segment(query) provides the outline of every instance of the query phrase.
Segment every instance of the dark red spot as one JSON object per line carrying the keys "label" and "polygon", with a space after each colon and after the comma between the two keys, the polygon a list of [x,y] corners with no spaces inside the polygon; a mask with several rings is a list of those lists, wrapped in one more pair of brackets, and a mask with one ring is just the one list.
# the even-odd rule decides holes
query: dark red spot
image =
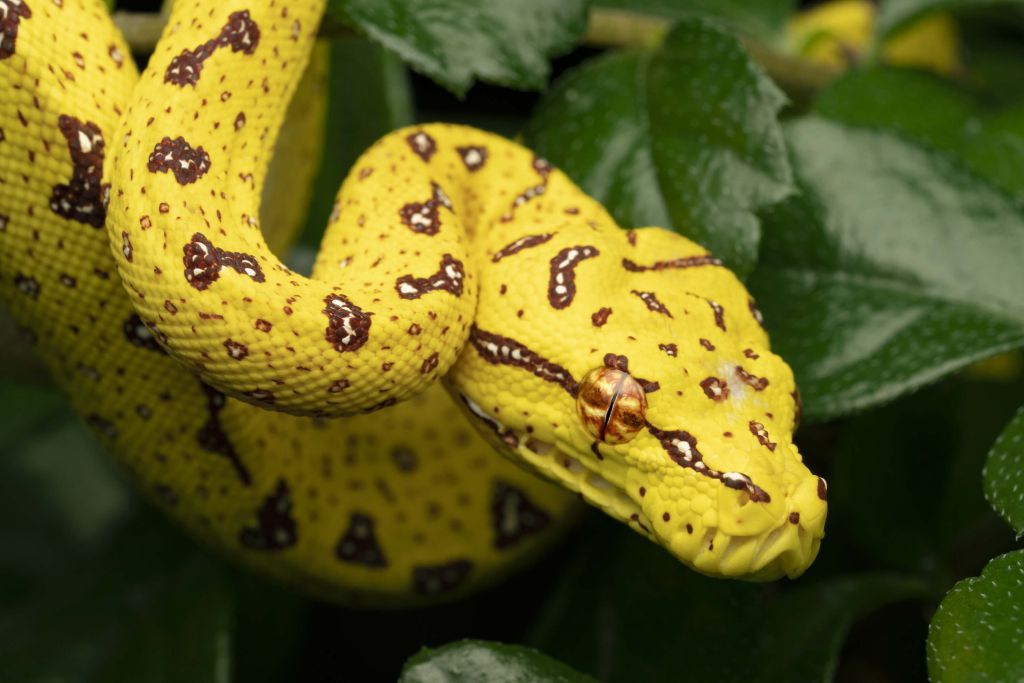
{"label": "dark red spot", "polygon": [[372,313],[365,312],[358,306],[352,303],[344,295],[329,295],[324,300],[326,305],[323,312],[328,316],[328,325],[326,329],[326,340],[339,352],[346,352],[358,350],[368,340]]}
{"label": "dark red spot", "polygon": [[395,288],[399,296],[404,299],[417,299],[427,293],[434,291],[447,291],[457,297],[462,296],[465,274],[464,267],[461,261],[447,253],[443,255],[438,272],[425,278],[417,278],[410,275],[404,275],[397,279]]}
{"label": "dark red spot", "polygon": [[700,385],[707,397],[717,402],[725,401],[729,395],[729,388],[726,382],[716,377],[708,377],[701,382]]}
{"label": "dark red spot", "polygon": [[21,19],[28,19],[32,17],[32,12],[24,0],[0,0],[0,8],[2,8],[2,15],[0,15],[0,60],[7,59],[15,53],[17,38]]}
{"label": "dark red spot", "polygon": [[612,312],[611,308],[603,307],[591,315],[593,327],[601,327],[606,324],[609,317]]}
{"label": "dark red spot", "polygon": [[434,155],[437,149],[435,140],[428,134],[423,131],[416,131],[405,138],[413,152],[425,162],[429,162],[430,158]]}
{"label": "dark red spot", "polygon": [[165,136],[155,147],[149,157],[147,167],[150,172],[159,172],[164,173],[170,171],[174,176],[179,185],[183,186],[194,182],[204,175],[210,168],[210,157],[201,145],[194,149],[182,136],[172,139]]}
{"label": "dark red spot", "polygon": [[581,261],[598,256],[599,252],[595,247],[579,245],[560,250],[550,261],[550,270],[548,290],[548,299],[552,307],[556,309],[563,309],[568,307],[573,301],[576,291],[575,278],[576,280],[575,268]]}
{"label": "dark red spot", "polygon": [[[72,164],[72,176],[68,184],[55,184],[50,197],[50,207],[53,212],[62,217],[99,228],[104,225],[106,214],[104,198],[109,191],[109,185],[102,184],[105,142],[99,127],[91,121],[86,123],[71,116],[61,115],[58,120],[58,126],[69,147]],[[0,0],[1,4],[12,0]]]}
{"label": "dark red spot", "polygon": [[164,82],[180,86],[195,85],[199,80],[204,62],[212,56],[217,49],[229,46],[232,52],[241,52],[247,55],[253,54],[260,41],[260,31],[258,25],[250,17],[248,10],[243,10],[231,14],[217,37],[198,46],[195,50],[185,49],[171,61],[165,73]]}
{"label": "dark red spot", "polygon": [[553,237],[554,233],[546,233],[521,237],[502,248],[492,256],[492,261],[496,263],[506,257],[511,256],[525,249],[537,246],[547,242]]}
{"label": "dark red spot", "polygon": [[294,546],[298,538],[296,522],[292,515],[292,504],[289,487],[284,479],[279,479],[273,492],[266,497],[256,513],[256,524],[242,529],[238,538],[243,546],[254,550],[279,551]]}

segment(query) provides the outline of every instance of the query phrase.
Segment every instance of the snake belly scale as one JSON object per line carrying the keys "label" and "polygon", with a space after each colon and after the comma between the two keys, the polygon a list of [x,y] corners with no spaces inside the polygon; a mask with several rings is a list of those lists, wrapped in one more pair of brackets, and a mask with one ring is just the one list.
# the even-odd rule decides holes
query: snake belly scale
{"label": "snake belly scale", "polygon": [[701,246],[658,227],[621,231],[604,209],[546,161],[499,136],[461,126],[434,124],[402,129],[383,138],[361,157],[341,188],[311,278],[288,270],[268,248],[266,236],[283,228],[261,225],[260,198],[278,131],[308,61],[323,8],[321,2],[176,2],[163,37],[140,77],[102,4],[88,0],[0,0],[0,84],[8,96],[0,112],[0,293],[69,399],[144,493],[193,535],[244,564],[319,596],[352,602],[395,604],[454,597],[492,581],[546,548],[575,515],[577,495],[669,550],[685,564],[708,575],[760,579],[800,575],[817,554],[827,509],[825,481],[809,473],[791,440],[800,409],[791,371],[770,349],[755,305],[736,277]]}

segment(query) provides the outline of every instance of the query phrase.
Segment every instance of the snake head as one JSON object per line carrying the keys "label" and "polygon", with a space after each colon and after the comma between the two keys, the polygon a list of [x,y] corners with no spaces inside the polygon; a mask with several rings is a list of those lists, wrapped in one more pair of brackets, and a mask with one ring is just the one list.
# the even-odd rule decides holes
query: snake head
{"label": "snake head", "polygon": [[809,471],[791,437],[799,419],[799,400],[791,368],[771,350],[754,302],[738,279],[700,246],[673,233],[655,228],[613,233],[598,244],[592,227],[563,226],[535,249],[537,258],[503,267],[505,260],[485,273],[476,325],[451,377],[472,418],[505,454],[558,482],[666,549],[691,568],[708,575],[760,580],[799,576],[815,558],[824,532],[827,491],[825,481]]}

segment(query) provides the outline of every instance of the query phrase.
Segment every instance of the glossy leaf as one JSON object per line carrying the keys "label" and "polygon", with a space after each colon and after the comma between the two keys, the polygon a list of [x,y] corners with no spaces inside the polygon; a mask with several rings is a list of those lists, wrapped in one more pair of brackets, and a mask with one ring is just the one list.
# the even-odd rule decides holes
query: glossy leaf
{"label": "glossy leaf", "polygon": [[573,558],[543,612],[530,644],[608,683],[643,681],[649,682],[788,681],[829,680],[848,629],[855,620],[890,602],[920,596],[926,588],[916,580],[890,575],[847,576],[815,582],[755,584],[706,578],[686,568],[662,549],[603,518],[590,531],[588,542]]}
{"label": "glossy leaf", "polygon": [[986,497],[999,514],[1008,522],[1018,535],[1024,535],[1024,408],[1022,408],[1001,433],[991,450],[983,473]]}
{"label": "glossy leaf", "polygon": [[785,97],[732,37],[704,20],[690,19],[679,24],[656,51],[617,54],[595,60],[562,79],[538,107],[524,132],[527,143],[569,174],[587,192],[602,201],[623,227],[655,225],[674,229],[703,244],[741,273],[749,271],[756,259],[761,229],[754,211],[781,199],[792,190],[791,176],[777,115]]}
{"label": "glossy leaf", "polygon": [[1024,290],[1024,214],[1007,196],[940,154],[922,148],[888,132],[857,129],[809,116],[788,126],[787,133],[802,194],[773,209],[765,218],[765,237],[761,263],[749,283],[764,312],[774,347],[793,367],[805,402],[806,415],[819,418],[842,414],[888,401],[976,360],[1024,344],[1024,305],[1018,293]]}
{"label": "glossy leaf", "polygon": [[851,72],[822,93],[816,102],[817,111],[830,119],[862,127],[881,127],[897,131],[908,137],[958,157],[973,171],[1024,203],[1024,107],[989,110],[982,106],[970,92],[952,83],[925,72],[884,68]]}
{"label": "glossy leaf", "polygon": [[403,671],[398,683],[594,683],[592,679],[549,657],[531,648],[477,640],[465,640],[437,648],[424,650],[409,659]]}
{"label": "glossy leaf", "polygon": [[931,623],[928,640],[928,669],[931,680],[940,683],[1021,681],[1024,677],[1024,549],[998,556],[987,565],[980,576],[966,579],[956,584],[942,602]]}
{"label": "glossy leaf", "polygon": [[548,59],[571,49],[583,32],[586,24],[586,3],[582,0],[520,0],[516,2],[496,2],[484,0],[332,0],[327,9],[334,17],[357,28],[370,38],[397,54],[413,68],[424,73],[457,94],[462,94],[478,79],[495,84],[525,89],[540,89],[546,84],[550,70]]}
{"label": "glossy leaf", "polygon": [[786,22],[795,10],[798,3],[793,0],[596,0],[595,6],[646,14],[658,15],[673,19],[681,19],[693,16],[703,16],[715,19],[735,29],[753,36],[771,40],[777,39],[782,35]]}

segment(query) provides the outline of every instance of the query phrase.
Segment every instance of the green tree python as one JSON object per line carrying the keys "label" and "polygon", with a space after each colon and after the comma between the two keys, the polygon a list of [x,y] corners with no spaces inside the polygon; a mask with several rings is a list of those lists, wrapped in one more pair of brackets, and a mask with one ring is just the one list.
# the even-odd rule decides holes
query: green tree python
{"label": "green tree python", "polygon": [[177,1],[160,42],[140,77],[101,0],[0,0],[0,293],[71,402],[142,492],[196,538],[253,569],[324,598],[375,605],[423,602],[464,595],[545,550],[573,518],[579,497],[668,550],[688,567],[708,575],[763,580],[799,576],[817,555],[826,516],[826,483],[807,469],[792,441],[800,406],[791,370],[770,348],[755,304],[737,278],[704,248],[663,228],[620,229],[604,208],[543,159],[511,141],[469,127],[435,124],[398,130],[373,145],[357,162],[340,191],[311,278],[289,270],[266,246],[276,227],[260,225],[260,197],[278,131],[313,48],[324,2],[316,0]]}

